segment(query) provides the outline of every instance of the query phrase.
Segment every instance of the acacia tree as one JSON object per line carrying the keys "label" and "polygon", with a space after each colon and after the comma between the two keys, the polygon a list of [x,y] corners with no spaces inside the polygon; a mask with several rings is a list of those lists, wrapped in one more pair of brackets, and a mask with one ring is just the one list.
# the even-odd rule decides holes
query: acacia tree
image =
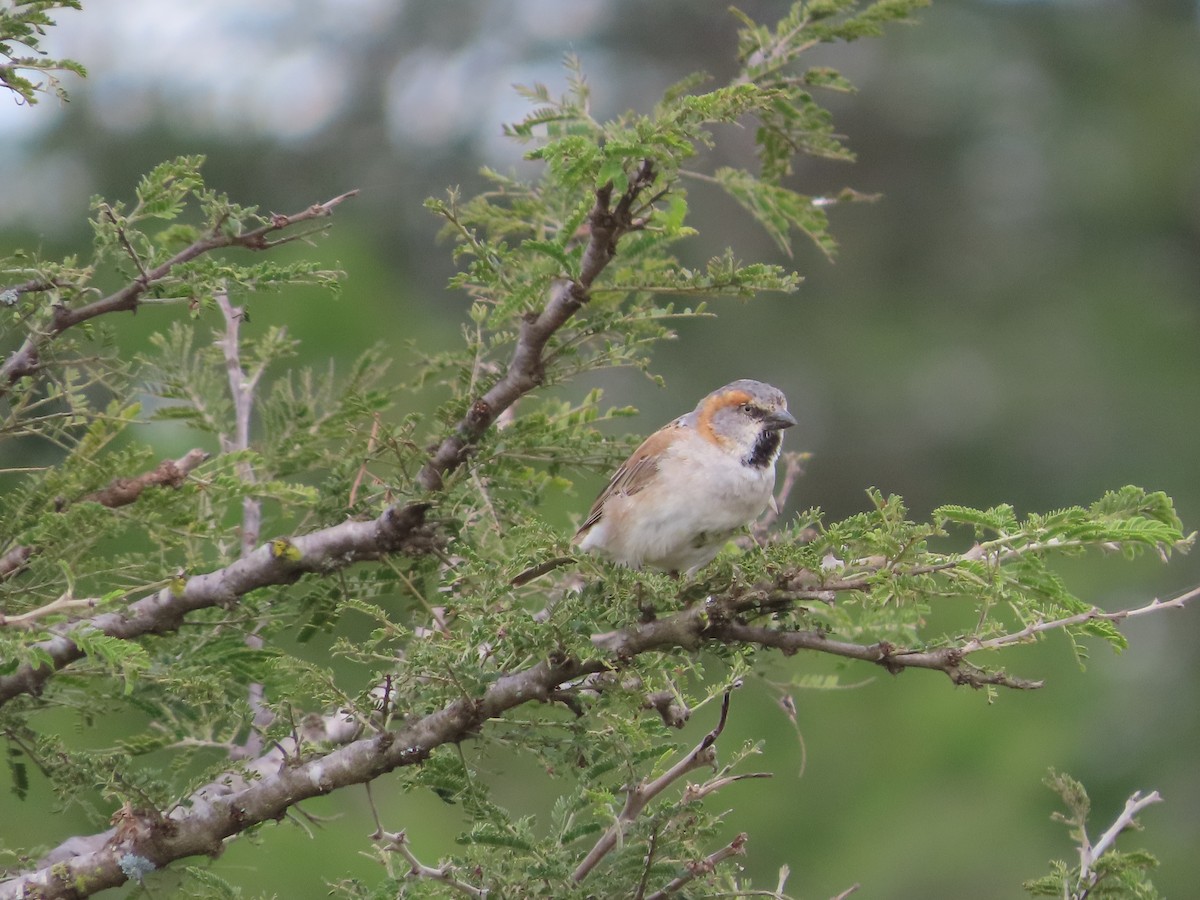
{"label": "acacia tree", "polygon": [[[128,202],[95,201],[91,257],[53,261],[20,252],[5,260],[0,405],[9,463],[0,509],[0,726],[17,797],[39,776],[68,804],[98,791],[97,829],[46,848],[8,848],[0,897],[81,897],[133,880],[209,897],[239,893],[216,868],[177,862],[208,854],[312,797],[390,777],[460,803],[466,831],[435,865],[417,859],[400,824],[377,812],[378,883],[330,880],[344,896],[728,896],[750,891],[735,865],[751,837],[730,834],[704,799],[718,792],[730,803],[756,746],[722,746],[732,690],[764,652],[831,654],[889,670],[930,669],[985,692],[1040,686],[1000,667],[998,653],[1056,631],[1122,646],[1121,620],[1183,605],[1196,593],[1107,613],[1074,596],[1053,568],[1057,559],[1095,549],[1167,554],[1189,543],[1166,495],[1124,486],[1087,505],[1021,518],[1008,505],[982,510],[947,503],[927,521],[911,521],[900,498],[870,491],[867,511],[838,522],[810,509],[786,521],[773,512],[699,575],[681,581],[580,558],[568,570],[514,587],[514,575],[565,552],[564,539],[537,514],[539,501],[581,470],[611,470],[633,444],[604,437],[598,425],[618,415],[594,389],[579,404],[553,399],[547,389],[615,365],[644,368],[676,318],[704,313],[704,298],[794,291],[798,275],[726,253],[697,270],[678,263],[672,247],[691,236],[685,184],[717,185],[741,203],[786,251],[797,231],[834,253],[824,210],[859,196],[810,197],[789,186],[797,154],[850,158],[813,92],[849,88],[837,72],[805,65],[806,49],[876,34],[885,22],[906,19],[921,0],[801,2],[770,28],[741,17],[738,74],[712,90],[697,76],[672,87],[651,114],[594,120],[585,79],[573,60],[564,96],[531,86],[532,112],[507,130],[542,167],[531,180],[489,171],[485,194],[432,200],[462,268],[452,283],[470,298],[460,350],[423,359],[415,385],[395,386],[380,351],[368,351],[340,377],[287,368],[295,346],[282,329],[244,329],[246,297],[307,282],[336,289],[339,273],[273,259],[271,249],[321,230],[353,192],[286,214],[262,215],[203,185],[200,158],[173,159],[146,175]],[[1150,897],[1146,855],[1116,853],[1114,839],[1156,795],[1138,796],[1094,844],[1086,838],[1086,794],[1066,776],[1056,776],[1081,853],[1028,889],[1083,898],[1100,886]],[[490,798],[486,778],[456,745],[500,740],[541,761],[560,794],[548,824],[515,817]],[[757,168],[700,168],[699,154],[729,123],[754,124]],[[177,311],[134,358],[117,352],[109,314],[156,306]],[[97,749],[55,732],[55,712],[129,723],[117,745]],[[976,609],[977,625],[967,634],[939,634],[927,624],[929,610],[948,601]],[[304,652],[305,639],[349,621],[362,639],[335,641],[333,660]],[[195,449],[155,462],[159,423],[189,429]],[[673,731],[709,700],[713,727],[695,746],[678,744]],[[405,415],[405,389],[441,391],[441,408],[430,418]],[[5,12],[5,38],[37,39]],[[801,468],[787,458],[780,506]]]}

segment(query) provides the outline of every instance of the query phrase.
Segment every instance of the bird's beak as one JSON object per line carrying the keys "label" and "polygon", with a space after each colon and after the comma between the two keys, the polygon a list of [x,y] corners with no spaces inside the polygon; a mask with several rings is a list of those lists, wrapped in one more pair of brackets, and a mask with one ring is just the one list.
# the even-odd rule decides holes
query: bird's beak
{"label": "bird's beak", "polygon": [[774,430],[780,430],[797,425],[797,421],[793,415],[785,409],[780,409],[767,416],[763,420],[769,429]]}

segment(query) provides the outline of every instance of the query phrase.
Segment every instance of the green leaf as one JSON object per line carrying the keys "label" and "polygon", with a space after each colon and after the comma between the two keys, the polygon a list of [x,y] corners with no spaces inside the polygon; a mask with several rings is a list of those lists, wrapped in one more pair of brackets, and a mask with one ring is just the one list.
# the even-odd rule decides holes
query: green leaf
{"label": "green leaf", "polygon": [[836,253],[836,243],[828,229],[828,219],[824,211],[812,198],[789,189],[765,182],[742,170],[724,166],[713,173],[717,182],[762,225],[781,250],[792,256],[791,232],[794,227],[806,234],[827,257],[832,258]]}
{"label": "green leaf", "polygon": [[937,507],[933,514],[934,521],[940,526],[949,523],[974,526],[978,535],[985,532],[1006,533],[1018,530],[1019,524],[1012,507],[1006,504],[986,510],[979,510],[955,504],[948,504]]}
{"label": "green leaf", "polygon": [[168,220],[176,218],[181,212],[188,197],[204,186],[199,171],[205,158],[199,155],[181,157],[161,163],[142,178],[136,189],[138,199],[137,218],[147,217]]}

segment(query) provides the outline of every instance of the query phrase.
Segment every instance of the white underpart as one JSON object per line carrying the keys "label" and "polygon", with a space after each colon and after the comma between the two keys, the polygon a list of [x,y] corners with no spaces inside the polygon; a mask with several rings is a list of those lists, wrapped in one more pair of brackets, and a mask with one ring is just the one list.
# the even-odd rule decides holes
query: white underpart
{"label": "white underpart", "polygon": [[580,539],[580,549],[599,552],[619,563],[636,568],[647,566],[666,571],[692,572],[712,560],[727,540],[738,530],[756,519],[772,500],[775,477],[774,463],[761,469],[745,465],[740,458],[707,441],[676,441],[665,453],[653,480],[642,490],[630,496],[618,495],[608,498],[601,519]]}

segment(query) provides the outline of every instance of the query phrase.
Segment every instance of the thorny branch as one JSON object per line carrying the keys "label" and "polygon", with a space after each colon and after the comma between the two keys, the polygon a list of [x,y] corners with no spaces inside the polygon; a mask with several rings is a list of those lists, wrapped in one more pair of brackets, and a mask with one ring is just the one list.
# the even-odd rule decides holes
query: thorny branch
{"label": "thorny branch", "polygon": [[[432,867],[421,863],[412,850],[408,838],[406,828],[394,833],[384,828],[371,791],[371,782],[366,782],[365,788],[368,801],[376,827],[370,837],[383,852],[399,854],[409,865],[407,876],[416,879],[424,878],[442,883],[468,896],[484,900],[489,894],[489,890],[477,888],[457,878],[453,866]],[[392,866],[385,857],[388,872],[392,875]]]}

